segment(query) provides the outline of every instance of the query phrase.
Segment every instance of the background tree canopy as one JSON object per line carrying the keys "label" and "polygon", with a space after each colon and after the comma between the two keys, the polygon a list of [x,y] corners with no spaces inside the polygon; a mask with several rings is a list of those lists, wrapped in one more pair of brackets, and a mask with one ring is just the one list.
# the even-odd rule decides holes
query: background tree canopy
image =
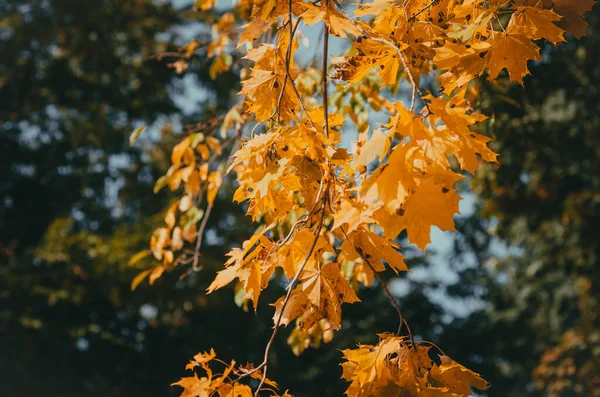
{"label": "background tree canopy", "polygon": [[[228,109],[230,96],[240,90],[225,73],[212,80],[205,53],[193,58],[185,75],[177,75],[157,53],[174,52],[193,36],[208,35],[205,22],[220,18],[219,13],[195,13],[187,4],[177,10],[170,3],[148,0],[8,0],[0,5],[0,331],[0,384],[7,395],[43,394],[53,396],[159,396],[179,394],[168,385],[181,377],[181,364],[198,351],[213,346],[224,357],[254,361],[261,353],[271,325],[272,309],[266,305],[280,295],[284,286],[270,287],[257,315],[234,305],[232,288],[205,297],[205,291],[230,246],[253,233],[242,209],[229,201],[234,186],[226,185],[208,225],[208,256],[203,258],[204,270],[189,275],[169,274],[153,285],[130,292],[131,278],[151,264],[143,260],[130,267],[129,258],[146,247],[150,232],[161,222],[169,194],[151,194],[154,181],[169,167],[169,153],[177,137]],[[532,73],[523,86],[484,85],[478,108],[492,117],[485,131],[495,137],[493,149],[501,155],[501,165],[487,166],[463,190],[474,199],[474,212],[459,218],[449,255],[411,256],[411,275],[390,281],[416,336],[442,345],[448,354],[486,377],[492,383],[488,396],[600,396],[599,243],[595,229],[600,221],[600,154],[597,143],[600,130],[600,12],[589,13],[588,37],[544,49],[544,61],[529,65]],[[378,289],[366,289],[361,296],[366,304],[345,309],[344,326],[331,342],[296,357],[280,334],[271,375],[299,396],[340,396],[346,386],[339,378],[340,349],[372,342],[375,330],[395,330],[394,310]],[[138,150],[129,148],[128,134],[143,123],[151,126]],[[447,277],[418,277],[422,274],[435,275],[441,261],[449,265]]]}

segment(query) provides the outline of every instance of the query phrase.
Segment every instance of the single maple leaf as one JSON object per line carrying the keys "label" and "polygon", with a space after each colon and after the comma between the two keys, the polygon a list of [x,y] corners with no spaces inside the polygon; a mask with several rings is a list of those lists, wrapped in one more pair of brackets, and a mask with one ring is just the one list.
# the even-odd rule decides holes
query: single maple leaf
{"label": "single maple leaf", "polygon": [[377,169],[367,178],[362,181],[359,188],[359,200],[368,205],[372,205],[385,206],[392,213],[408,195],[408,191],[412,186],[414,182],[414,177],[411,173],[410,167],[407,164],[411,145],[399,144],[392,150],[387,163],[379,165]]}
{"label": "single maple leaf", "polygon": [[299,316],[299,328],[303,330],[310,328],[323,319],[327,319],[333,329],[339,329],[341,325],[341,304],[358,302],[360,301],[346,279],[342,277],[339,264],[330,262],[320,268],[314,267],[305,268],[300,284],[294,288],[290,296],[289,301],[282,313],[284,297],[280,298],[274,305],[276,309],[274,316],[275,323],[281,317],[281,324],[286,325]]}
{"label": "single maple leaf", "polygon": [[[348,238],[344,240],[340,248],[345,260],[354,261],[360,259],[368,262],[370,268],[377,272],[385,271],[384,260],[397,275],[399,271],[408,271],[403,255],[397,251],[399,247],[396,243],[365,228],[361,228],[353,232],[348,232]],[[373,273],[370,269],[368,273]]]}
{"label": "single maple leaf", "polygon": [[532,42],[530,38],[522,34],[516,34],[508,32],[497,32],[490,42],[491,48],[486,57],[486,64],[489,69],[489,80],[495,79],[503,68],[507,69],[511,81],[514,81],[523,84],[523,77],[529,73],[527,66],[528,60],[541,60],[539,53],[539,48]]}
{"label": "single maple leaf", "polygon": [[521,34],[529,37],[534,40],[541,39],[545,39],[556,45],[561,42],[565,42],[564,35],[564,30],[553,23],[559,21],[562,17],[551,10],[541,9],[537,7],[526,6],[524,7],[519,7],[516,12],[512,14],[511,19],[506,29],[508,33]]}
{"label": "single maple leaf", "polygon": [[180,381],[173,383],[172,386],[179,386],[184,389],[180,396],[181,397],[210,397],[212,391],[211,384],[211,380],[205,377],[199,378],[195,373],[193,377],[189,377],[181,378]]}
{"label": "single maple leaf", "polygon": [[462,396],[466,397],[471,395],[471,386],[481,390],[486,390],[489,386],[487,382],[478,374],[461,365],[447,356],[440,356],[441,362],[440,366],[434,365],[430,372],[430,377],[438,386],[449,389],[447,393],[456,396]]}
{"label": "single maple leaf", "polygon": [[344,225],[348,225],[347,233],[350,233],[366,224],[373,223],[372,213],[374,208],[371,206],[345,198],[342,198],[338,209],[333,213],[334,221],[332,228],[333,231]]}
{"label": "single maple leaf", "polygon": [[241,282],[246,292],[246,298],[252,299],[255,310],[256,310],[261,291],[267,286],[269,280],[275,269],[276,265],[271,259],[269,255],[273,248],[273,243],[264,235],[272,226],[263,229],[244,242],[242,249],[238,248],[234,248],[227,254],[230,258],[225,264],[225,269],[218,272],[214,280],[207,289],[208,294],[227,285],[236,278]]}
{"label": "single maple leaf", "polygon": [[330,33],[337,36],[344,37],[346,32],[358,37],[361,34],[351,21],[347,19],[344,15],[335,9],[335,5],[332,0],[328,5],[320,6],[310,3],[302,3],[303,7],[305,7],[305,11],[300,15],[307,25],[312,25],[318,22],[324,22],[328,27]]}
{"label": "single maple leaf", "polygon": [[185,369],[189,370],[193,369],[198,366],[201,366],[206,369],[207,367],[207,363],[213,360],[216,356],[215,350],[211,348],[210,352],[199,353],[194,356],[192,360],[188,364]]}
{"label": "single maple leaf", "polygon": [[[423,180],[407,198],[396,211],[398,217],[394,220],[397,224],[396,228],[401,230],[406,229],[411,242],[417,245],[420,249],[424,249],[430,242],[430,232],[431,226],[436,226],[442,230],[455,231],[453,216],[459,212],[458,204],[461,198],[453,187],[446,184],[438,182],[434,177],[430,177]],[[394,230],[391,235],[395,234]]]}
{"label": "single maple leaf", "polygon": [[386,337],[377,346],[369,345],[359,345],[357,349],[347,349],[342,351],[346,362],[342,363],[343,373],[341,377],[351,383],[346,392],[347,397],[365,397],[381,395],[381,388],[385,389],[388,383],[393,381],[392,373],[388,364],[389,357],[400,349],[404,339],[397,337]]}
{"label": "single maple leaf", "polygon": [[[357,170],[364,169],[370,163],[376,159],[382,161],[389,151],[391,146],[392,139],[394,131],[386,130],[385,132],[379,129],[373,131],[370,138],[367,140],[363,140],[362,145],[357,147],[355,155],[352,160],[352,167]],[[358,143],[361,144],[360,137]]]}
{"label": "single maple leaf", "polygon": [[243,30],[242,34],[240,35],[237,47],[238,48],[247,43],[251,44],[257,39],[265,32],[269,25],[266,21],[260,18],[251,19],[247,24],[242,26]]}
{"label": "single maple leaf", "polygon": [[[294,68],[293,57],[298,45],[296,38],[291,41],[288,30],[284,30],[278,36],[276,44],[263,44],[257,48],[250,49],[244,58],[255,62],[250,77],[242,82],[241,95],[245,95],[248,107],[247,111],[255,114],[257,122],[263,122],[269,119],[274,111],[278,111],[281,118],[285,121],[289,121],[295,118],[296,113],[300,106],[298,99],[292,86],[297,73]],[[288,45],[290,49],[290,57],[289,68],[286,68],[286,57]],[[291,76],[286,76],[288,71]]]}
{"label": "single maple leaf", "polygon": [[[426,155],[435,160],[442,166],[448,166],[447,161],[440,161],[446,157],[443,153],[454,153],[462,169],[474,174],[479,165],[478,156],[487,162],[497,162],[497,154],[486,146],[491,139],[471,130],[471,127],[485,120],[486,117],[474,111],[465,99],[465,90],[462,89],[448,101],[430,96],[426,96],[430,102],[429,107],[433,114],[429,116],[431,125],[438,125],[432,133],[428,133],[421,136],[415,134],[414,137],[422,147]],[[439,121],[443,121],[444,125],[439,126]]]}
{"label": "single maple leaf", "polygon": [[217,389],[219,397],[252,397],[254,394],[253,390],[247,385],[241,384],[236,382],[232,384],[228,383],[224,384]]}

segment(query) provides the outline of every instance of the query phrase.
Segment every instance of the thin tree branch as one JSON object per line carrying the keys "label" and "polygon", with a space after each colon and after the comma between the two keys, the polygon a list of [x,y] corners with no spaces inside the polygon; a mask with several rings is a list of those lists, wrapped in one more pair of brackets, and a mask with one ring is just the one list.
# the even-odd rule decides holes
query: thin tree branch
{"label": "thin tree branch", "polygon": [[193,261],[192,268],[195,271],[199,271],[200,269],[198,266],[200,255],[200,251],[202,244],[204,231],[206,227],[208,219],[212,210],[213,206],[212,204],[208,204],[207,208],[203,218],[198,232]]}
{"label": "thin tree branch", "polygon": [[414,347],[416,345],[412,333],[409,326],[407,322],[402,314],[400,306],[395,298],[391,293],[387,287],[383,279],[371,264],[369,260],[364,256],[362,249],[356,246],[352,240],[351,240],[346,232],[342,226],[340,229],[345,236],[347,241],[351,241],[355,250],[359,255],[363,261],[369,268],[372,271],[382,287],[383,290],[394,307],[397,312],[399,319],[399,326],[396,334],[400,335],[403,323],[406,326],[407,332],[411,341]]}
{"label": "thin tree branch", "polygon": [[[299,92],[295,84],[292,84],[292,87],[300,103],[302,109],[306,115],[311,127],[316,128],[314,123],[307,110],[304,102],[302,97]],[[289,72],[290,71],[286,71],[287,76],[288,75],[289,79],[293,81]]]}
{"label": "thin tree branch", "polygon": [[263,374],[260,382],[255,392],[254,397],[258,397],[259,394],[262,387],[263,386],[266,379],[267,372],[268,368],[268,366],[269,365],[265,364]]}
{"label": "thin tree branch", "polygon": [[289,40],[288,45],[286,50],[285,67],[286,73],[282,87],[278,97],[277,105],[269,119],[272,119],[277,113],[277,121],[279,125],[281,122],[281,103],[285,90],[288,80],[291,80],[291,84],[295,84],[294,83],[289,73],[289,67],[291,60],[291,52],[292,48],[293,38],[297,29],[302,18],[298,18],[298,19],[294,27],[292,21],[292,20],[292,0],[288,0],[288,19],[287,24],[289,27]]}
{"label": "thin tree branch", "polygon": [[[279,330],[285,309],[290,299],[293,288],[288,288],[287,292],[284,299],[280,313],[275,324],[274,329],[266,346],[264,355],[263,362],[255,368],[239,376],[235,381],[236,382],[258,371],[264,367],[265,369],[263,376],[266,379],[267,366],[269,353],[278,331]],[[294,277],[289,284],[294,285],[299,280],[306,265],[310,259],[318,242],[319,237],[322,230],[327,198],[327,194],[326,192],[321,205],[321,216],[314,239],[304,259]]]}
{"label": "thin tree branch", "polygon": [[[325,24],[323,32],[323,51],[322,68],[321,72],[322,76],[323,103],[324,121],[323,129],[326,136],[329,136],[328,106],[328,81],[327,77],[328,57],[329,30],[329,27]],[[329,0],[325,0],[324,6],[329,7]]]}
{"label": "thin tree branch", "polygon": [[405,325],[408,334],[414,348],[416,345],[412,333],[408,324],[406,320],[401,313],[401,309],[396,299],[391,293],[387,287],[383,279],[366,258],[359,252],[359,254],[363,260],[371,270],[374,274],[378,280],[388,298],[395,308],[398,314],[400,323],[397,331],[397,335],[400,335],[403,323]]}

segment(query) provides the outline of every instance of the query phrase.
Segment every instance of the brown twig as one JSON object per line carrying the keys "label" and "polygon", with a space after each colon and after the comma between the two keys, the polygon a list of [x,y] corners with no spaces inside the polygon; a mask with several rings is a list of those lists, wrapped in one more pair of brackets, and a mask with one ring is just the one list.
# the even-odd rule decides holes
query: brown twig
{"label": "brown twig", "polygon": [[403,325],[405,325],[408,334],[413,346],[416,346],[412,333],[409,326],[407,322],[402,314],[400,306],[395,298],[391,293],[387,287],[387,286],[382,278],[369,261],[365,256],[362,250],[354,244],[354,243],[349,237],[343,227],[340,228],[348,241],[352,241],[353,246],[355,250],[363,261],[369,268],[373,273],[381,285],[384,292],[385,293],[397,312],[399,319],[399,326],[396,334],[399,336]]}
{"label": "brown twig", "polygon": [[293,85],[295,83],[291,78],[289,71],[289,67],[291,60],[291,53],[293,41],[294,36],[297,29],[302,18],[298,18],[298,19],[294,27],[292,21],[292,0],[288,0],[288,17],[287,26],[289,26],[289,40],[288,45],[286,50],[285,67],[286,73],[284,77],[284,81],[282,85],[282,88],[278,96],[277,105],[269,119],[272,119],[277,113],[277,120],[278,124],[281,124],[281,103],[285,90],[285,89],[289,79]]}
{"label": "brown twig", "polygon": [[210,204],[207,207],[207,208],[202,221],[198,232],[193,261],[192,268],[195,271],[199,271],[200,269],[198,266],[200,255],[200,251],[203,239],[204,230],[205,230],[209,216],[214,205]]}
{"label": "brown twig", "polygon": [[265,364],[263,374],[260,382],[255,392],[254,397],[258,397],[259,394],[266,379],[267,372],[268,368],[268,366],[269,365]]}
{"label": "brown twig", "polygon": [[[328,138],[329,134],[328,107],[328,81],[327,77],[328,57],[329,30],[328,26],[325,24],[323,32],[323,53],[322,68],[321,72],[322,76],[323,103],[324,123],[323,128],[325,134]],[[329,0],[325,0],[325,7],[328,7],[329,3]]]}
{"label": "brown twig", "polygon": [[[304,102],[302,97],[294,83],[292,86],[293,90],[297,97],[300,103],[301,107],[303,111],[306,115],[311,127],[316,128],[314,123],[307,110]],[[292,79],[288,69],[286,73],[290,79]]]}
{"label": "brown twig", "polygon": [[412,333],[408,324],[406,320],[401,313],[401,309],[397,301],[386,286],[385,282],[379,274],[370,263],[370,262],[359,253],[364,261],[374,274],[391,303],[392,303],[398,314],[400,323],[397,331],[397,335],[400,335],[403,323],[407,330],[407,332],[414,348],[416,345]]}

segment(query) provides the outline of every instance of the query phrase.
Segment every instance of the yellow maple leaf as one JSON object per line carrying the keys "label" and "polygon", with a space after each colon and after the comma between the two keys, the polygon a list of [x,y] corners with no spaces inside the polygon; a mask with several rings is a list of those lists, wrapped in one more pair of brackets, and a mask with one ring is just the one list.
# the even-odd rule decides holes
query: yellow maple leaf
{"label": "yellow maple leaf", "polygon": [[344,36],[344,32],[347,32],[355,36],[359,36],[360,32],[354,25],[354,24],[338,11],[335,8],[332,0],[325,6],[320,6],[310,3],[302,3],[302,5],[306,10],[300,15],[307,25],[312,25],[318,22],[324,22],[329,28],[330,33],[337,36]]}
{"label": "yellow maple leaf", "polygon": [[491,48],[486,57],[486,64],[490,71],[489,78],[491,80],[496,78],[502,69],[506,68],[509,74],[510,80],[523,84],[523,77],[529,73],[527,66],[528,60],[541,60],[539,53],[539,48],[532,42],[530,38],[522,34],[517,34],[508,32],[498,33],[490,40]]}
{"label": "yellow maple leaf", "polygon": [[564,30],[553,23],[559,21],[562,17],[551,10],[541,9],[536,7],[526,6],[524,7],[519,7],[516,12],[512,14],[510,22],[506,29],[508,33],[521,34],[529,37],[534,40],[539,39],[546,39],[555,45],[561,42],[565,42],[564,35]]}
{"label": "yellow maple leaf", "polygon": [[178,382],[171,384],[174,385],[179,386],[184,389],[180,396],[181,397],[210,397],[212,392],[212,388],[210,387],[211,381],[210,379],[205,377],[199,378],[195,373],[193,377],[189,377],[181,378]]}
{"label": "yellow maple leaf", "polygon": [[346,279],[342,277],[339,264],[330,262],[320,267],[307,267],[304,272],[300,283],[292,292],[284,310],[283,306],[284,298],[280,298],[275,304],[276,310],[274,317],[276,323],[281,316],[281,324],[286,325],[299,316],[298,327],[303,330],[310,328],[323,319],[327,319],[333,329],[339,329],[341,325],[341,304],[358,302],[360,301]]}
{"label": "yellow maple leaf", "polygon": [[483,391],[489,387],[488,383],[478,374],[461,365],[447,356],[441,356],[441,365],[434,365],[430,372],[430,377],[436,384],[448,389],[447,393],[456,396],[462,396],[466,397],[471,395],[471,386]]}
{"label": "yellow maple leaf", "polygon": [[364,133],[362,141],[360,138],[357,142],[360,146],[356,148],[356,153],[352,160],[352,167],[357,170],[360,170],[364,168],[375,159],[382,161],[387,154],[389,152],[394,131],[387,130],[385,131],[378,129],[372,132],[371,136],[367,141],[366,136],[368,131]]}
{"label": "yellow maple leaf", "polygon": [[272,262],[269,254],[273,248],[273,243],[264,235],[271,227],[267,227],[253,235],[249,240],[245,241],[242,248],[234,248],[227,254],[230,258],[225,264],[225,269],[218,272],[216,277],[207,289],[208,294],[229,284],[236,278],[241,282],[246,292],[246,298],[251,299],[256,310],[261,291],[267,286],[269,280],[275,269],[276,264]]}

